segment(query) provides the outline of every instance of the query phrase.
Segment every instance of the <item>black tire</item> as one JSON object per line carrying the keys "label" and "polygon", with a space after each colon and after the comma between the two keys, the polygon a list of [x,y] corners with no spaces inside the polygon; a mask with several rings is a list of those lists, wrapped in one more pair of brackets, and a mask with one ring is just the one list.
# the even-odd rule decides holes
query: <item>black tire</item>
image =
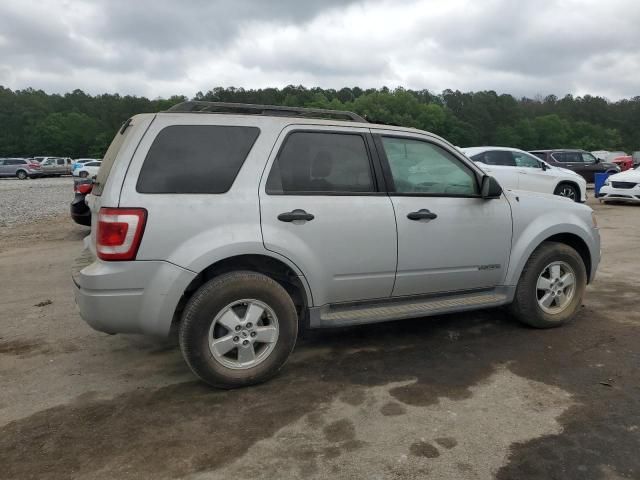
{"label": "black tire", "polygon": [[79,173],[79,177],[82,178],[87,178],[89,175],[89,173],[85,171],[83,171]]}
{"label": "black tire", "polygon": [[[179,341],[184,359],[194,373],[205,382],[215,387],[228,389],[246,386],[264,382],[276,374],[285,363],[295,345],[298,329],[298,317],[295,306],[289,294],[280,284],[268,276],[253,271],[238,271],[221,275],[202,285],[190,299],[184,310],[179,328]],[[264,360],[251,368],[235,369],[227,367],[215,359],[209,348],[209,331],[216,315],[231,303],[242,299],[253,299],[258,300],[270,307],[277,317],[279,333],[274,348]]]}
{"label": "black tire", "polygon": [[26,180],[28,177],[28,175],[26,171],[22,170],[18,170],[16,173],[16,177],[21,180]]}
{"label": "black tire", "polygon": [[[514,300],[510,307],[511,313],[521,322],[534,328],[554,328],[569,322],[575,317],[581,305],[587,281],[587,275],[584,263],[579,254],[572,248],[565,244],[554,242],[544,242],[536,249],[526,263],[518,283]],[[564,262],[572,268],[575,275],[575,289],[570,303],[560,312],[553,314],[544,311],[538,302],[538,293],[537,284],[538,278],[548,265],[558,261]]]}
{"label": "black tire", "polygon": [[568,183],[560,183],[556,188],[554,192],[555,195],[566,197],[576,202],[580,202],[581,194],[579,188],[572,184]]}

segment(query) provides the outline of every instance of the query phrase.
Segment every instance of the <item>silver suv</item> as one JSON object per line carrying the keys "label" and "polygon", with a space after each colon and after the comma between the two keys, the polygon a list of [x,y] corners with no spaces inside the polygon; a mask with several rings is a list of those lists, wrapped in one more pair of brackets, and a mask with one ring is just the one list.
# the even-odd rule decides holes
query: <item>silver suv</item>
{"label": "silver suv", "polygon": [[92,231],[73,269],[76,299],[82,316],[94,329],[111,333],[139,333],[166,336],[176,327],[184,358],[195,374],[211,385],[228,388],[261,382],[278,372],[292,351],[300,328],[336,327],[508,305],[517,319],[536,328],[556,327],[572,319],[578,312],[587,283],[593,279],[599,262],[599,233],[590,207],[548,194],[502,190],[499,184],[442,138],[420,130],[372,124],[349,112],[187,101],[163,113],[137,115],[123,125],[107,151],[88,202],[92,212]]}

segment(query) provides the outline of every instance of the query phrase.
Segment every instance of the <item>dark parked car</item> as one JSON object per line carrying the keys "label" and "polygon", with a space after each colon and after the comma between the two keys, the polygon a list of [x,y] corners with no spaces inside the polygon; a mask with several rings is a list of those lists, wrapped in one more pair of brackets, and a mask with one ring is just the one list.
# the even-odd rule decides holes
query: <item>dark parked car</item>
{"label": "dark parked car", "polygon": [[553,166],[572,170],[581,175],[585,178],[587,182],[594,182],[594,173],[616,173],[620,172],[620,168],[613,163],[605,162],[597,158],[589,152],[583,150],[571,149],[557,149],[555,150],[541,150],[529,151],[533,154]]}
{"label": "dark parked car", "polygon": [[93,185],[93,179],[80,179],[74,181],[74,198],[70,206],[70,213],[73,220],[80,225],[91,226],[91,212],[85,201],[85,196],[92,191]]}

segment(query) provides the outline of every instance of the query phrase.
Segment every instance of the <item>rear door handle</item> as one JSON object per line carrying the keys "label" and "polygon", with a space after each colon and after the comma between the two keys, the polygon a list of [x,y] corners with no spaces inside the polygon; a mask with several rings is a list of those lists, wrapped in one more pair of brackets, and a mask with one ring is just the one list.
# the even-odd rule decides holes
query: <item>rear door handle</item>
{"label": "rear door handle", "polygon": [[297,220],[310,221],[314,219],[314,215],[307,212],[301,209],[294,209],[293,211],[289,212],[282,213],[277,216],[278,220],[285,222],[292,222]]}
{"label": "rear door handle", "polygon": [[437,214],[433,213],[426,209],[421,209],[421,210],[407,214],[407,218],[411,220],[418,220],[427,219],[431,220],[437,218]]}

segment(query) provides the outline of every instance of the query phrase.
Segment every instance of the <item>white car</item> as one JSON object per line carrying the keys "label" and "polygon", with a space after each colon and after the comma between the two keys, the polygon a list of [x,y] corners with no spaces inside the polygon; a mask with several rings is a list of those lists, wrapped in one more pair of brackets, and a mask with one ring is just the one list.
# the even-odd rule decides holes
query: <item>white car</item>
{"label": "white car", "polygon": [[609,176],[604,185],[600,190],[598,195],[601,202],[614,201],[620,201],[640,203],[640,165],[639,167]]}
{"label": "white car", "polygon": [[472,147],[459,149],[487,173],[496,178],[503,188],[514,190],[524,190],[558,195],[566,197],[577,202],[585,202],[587,185],[585,179],[580,175],[570,170],[552,166],[530,153],[515,148],[487,146],[483,147]]}
{"label": "white car", "polygon": [[76,169],[72,171],[73,176],[77,176],[82,178],[95,177],[97,174],[101,164],[101,161],[94,161],[85,163]]}

